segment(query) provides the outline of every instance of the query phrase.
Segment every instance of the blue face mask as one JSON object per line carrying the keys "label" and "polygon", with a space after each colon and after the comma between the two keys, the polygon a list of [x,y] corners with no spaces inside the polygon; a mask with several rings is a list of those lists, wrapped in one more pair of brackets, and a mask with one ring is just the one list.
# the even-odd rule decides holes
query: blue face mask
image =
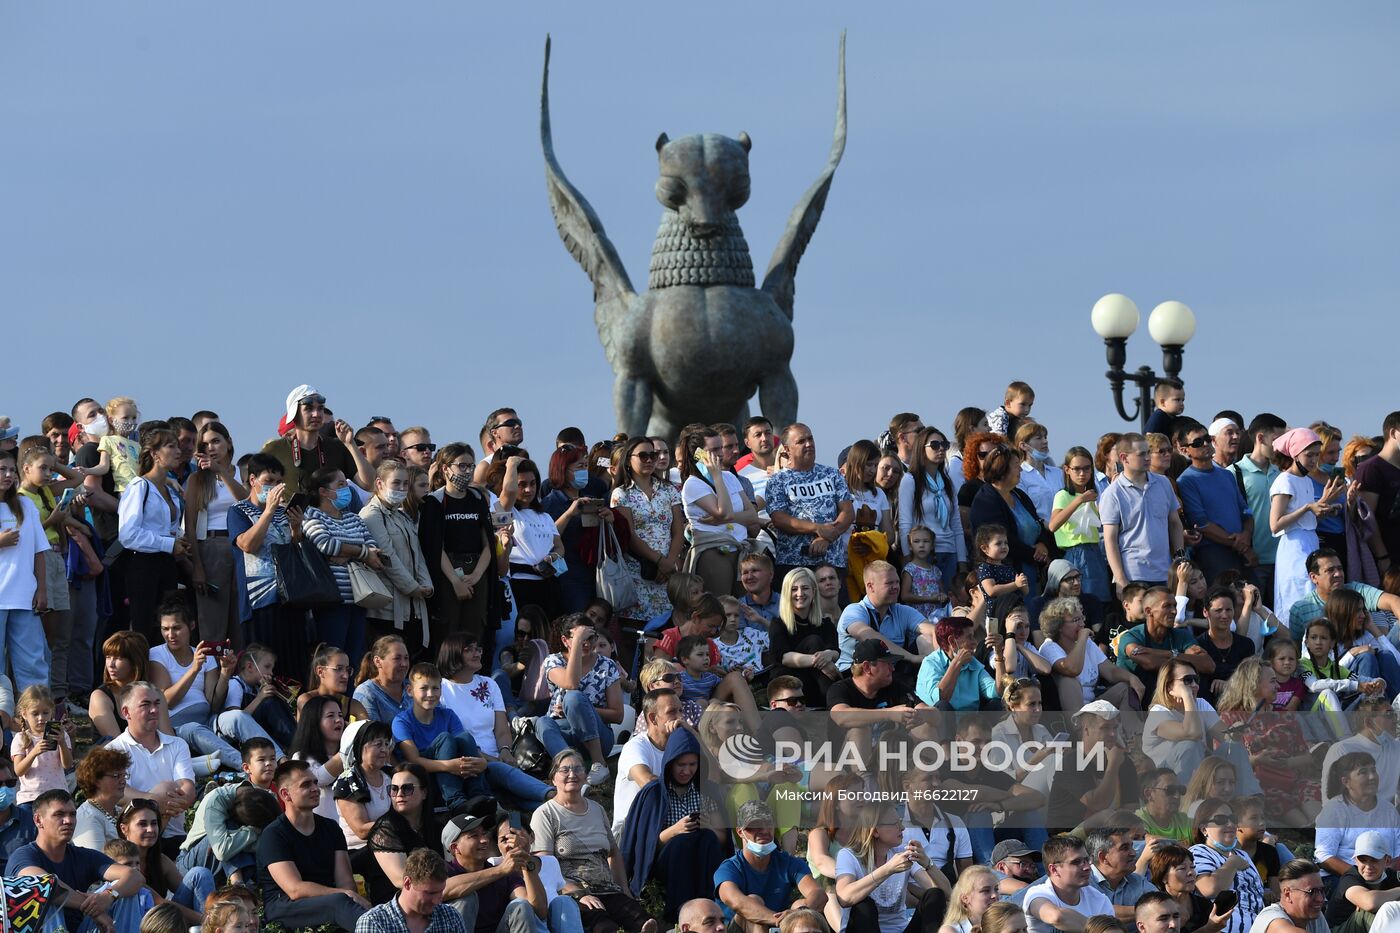
{"label": "blue face mask", "polygon": [[1337,474],[1340,468],[1339,464],[1334,463],[1332,464],[1323,463],[1319,465],[1319,470],[1329,476],[1333,476]]}
{"label": "blue face mask", "polygon": [[572,477],[574,488],[581,489],[586,486],[590,478],[589,470],[585,469],[578,469],[573,472]]}
{"label": "blue face mask", "polygon": [[342,510],[346,508],[350,505],[352,496],[352,491],[348,485],[337,490],[334,500],[335,507]]}
{"label": "blue face mask", "polygon": [[753,841],[745,840],[745,848],[751,853],[760,856],[765,856],[770,854],[777,849],[777,845],[773,840],[766,843],[758,843]]}
{"label": "blue face mask", "polygon": [[1141,856],[1145,849],[1146,843],[1146,839],[1134,839],[1132,841],[1133,851],[1135,856]]}
{"label": "blue face mask", "polygon": [[15,804],[17,793],[17,788],[13,787],[0,787],[0,810],[8,810]]}
{"label": "blue face mask", "polygon": [[1210,843],[1211,847],[1223,853],[1228,853],[1234,851],[1237,846],[1237,843],[1233,843],[1227,846],[1221,843],[1211,841]]}
{"label": "blue face mask", "polygon": [[268,488],[262,488],[255,494],[255,501],[259,504],[265,504],[268,496],[269,490]]}
{"label": "blue face mask", "polygon": [[1050,453],[1033,448],[1029,448],[1029,452],[1033,460],[1041,463],[1050,462],[1052,458]]}

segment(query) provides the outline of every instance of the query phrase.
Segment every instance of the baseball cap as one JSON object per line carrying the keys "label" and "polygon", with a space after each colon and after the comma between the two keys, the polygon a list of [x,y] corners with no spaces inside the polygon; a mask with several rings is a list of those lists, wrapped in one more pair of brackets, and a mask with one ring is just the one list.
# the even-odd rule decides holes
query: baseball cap
{"label": "baseball cap", "polygon": [[875,638],[858,642],[852,653],[853,663],[871,662],[893,658],[893,655],[883,641]]}
{"label": "baseball cap", "polygon": [[443,828],[440,839],[444,855],[450,855],[450,847],[461,835],[479,828],[494,829],[506,814],[499,810],[494,799],[486,796],[471,797],[466,803],[464,811],[451,818]]}
{"label": "baseball cap", "polygon": [[1076,720],[1084,714],[1093,714],[1109,720],[1116,719],[1119,714],[1119,710],[1106,700],[1095,700],[1082,706],[1080,710],[1073,714],[1072,718]]}
{"label": "baseball cap", "polygon": [[0,428],[0,441],[13,439],[19,436],[20,430],[17,426],[11,426],[9,427]]}
{"label": "baseball cap", "polygon": [[1039,851],[1031,849],[1020,839],[1005,839],[997,844],[992,851],[990,864],[995,865],[1006,858],[1030,856],[1038,860],[1042,857]]}
{"label": "baseball cap", "polygon": [[736,822],[736,828],[742,829],[756,823],[762,823],[775,824],[775,818],[772,809],[766,804],[760,801],[751,800],[740,807]]}
{"label": "baseball cap", "polygon": [[1354,856],[1365,856],[1377,859],[1387,857],[1389,853],[1385,838],[1380,832],[1372,830],[1361,833],[1357,838],[1354,848]]}

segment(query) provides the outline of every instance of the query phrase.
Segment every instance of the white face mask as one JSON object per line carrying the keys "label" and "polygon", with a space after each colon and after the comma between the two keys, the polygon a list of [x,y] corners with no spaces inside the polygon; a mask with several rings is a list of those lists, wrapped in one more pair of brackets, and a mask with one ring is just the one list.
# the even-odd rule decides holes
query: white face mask
{"label": "white face mask", "polygon": [[99,414],[87,425],[83,428],[83,432],[94,438],[100,438],[106,435],[110,429],[109,423],[105,416]]}
{"label": "white face mask", "polygon": [[389,489],[382,492],[381,496],[388,504],[397,506],[403,503],[406,499],[408,494],[406,490]]}

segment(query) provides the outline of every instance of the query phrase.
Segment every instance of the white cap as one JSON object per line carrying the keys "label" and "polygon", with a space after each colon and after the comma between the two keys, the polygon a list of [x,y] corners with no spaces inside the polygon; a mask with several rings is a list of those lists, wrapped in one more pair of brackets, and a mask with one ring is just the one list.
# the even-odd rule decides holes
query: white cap
{"label": "white cap", "polygon": [[1092,714],[1111,721],[1119,716],[1119,710],[1107,701],[1099,699],[1083,705],[1080,710],[1073,714],[1073,719],[1077,720],[1082,714]]}
{"label": "white cap", "polygon": [[1221,417],[1214,420],[1208,427],[1208,433],[1212,438],[1217,436],[1229,426],[1234,426],[1237,430],[1242,428],[1231,418],[1225,417]]}
{"label": "white cap", "polygon": [[1365,856],[1378,859],[1387,857],[1389,853],[1385,837],[1381,832],[1370,830],[1362,833],[1357,837],[1354,848],[1354,856]]}

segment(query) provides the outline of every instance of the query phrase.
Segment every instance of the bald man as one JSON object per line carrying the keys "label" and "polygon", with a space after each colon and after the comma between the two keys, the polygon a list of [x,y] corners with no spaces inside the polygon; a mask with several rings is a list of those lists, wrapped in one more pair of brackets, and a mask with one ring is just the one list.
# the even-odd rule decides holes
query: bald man
{"label": "bald man", "polygon": [[715,901],[704,898],[696,898],[683,904],[678,914],[678,932],[694,931],[698,933],[719,933],[724,927],[723,913],[721,908]]}

